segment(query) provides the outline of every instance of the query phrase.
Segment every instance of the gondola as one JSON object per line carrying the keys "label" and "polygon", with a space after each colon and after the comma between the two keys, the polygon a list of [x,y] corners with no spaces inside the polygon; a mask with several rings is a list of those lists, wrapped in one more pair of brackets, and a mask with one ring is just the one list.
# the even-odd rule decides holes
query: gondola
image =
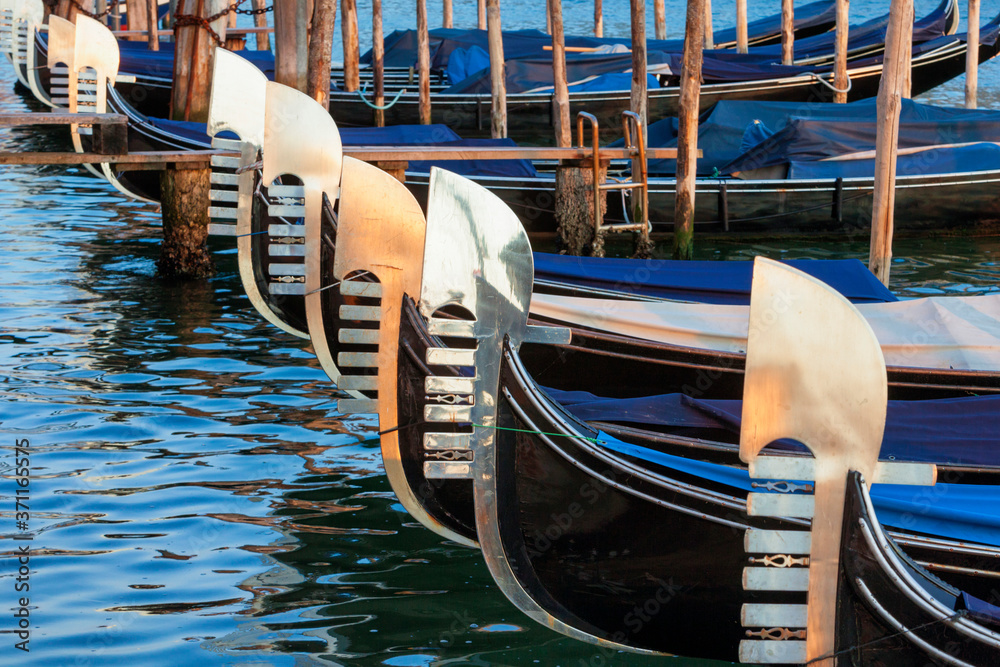
{"label": "gondola", "polygon": [[[152,116],[161,116],[169,107],[173,73],[173,42],[162,42],[158,52],[149,52],[145,43],[119,40],[119,47],[122,53],[122,72],[130,78],[119,85],[119,94],[138,112]],[[796,9],[796,38],[803,38],[829,31],[834,25],[834,3],[830,0],[821,0]],[[772,44],[780,39],[780,16],[764,17],[748,25],[749,43],[755,46]],[[390,87],[411,85],[412,70],[417,58],[401,52],[396,58],[405,63],[385,68],[386,81]],[[240,56],[250,60],[273,79],[274,59],[272,52],[244,49],[237,52]],[[731,29],[717,31],[717,49],[731,48],[735,46],[735,31]],[[331,90],[344,90],[342,69],[336,67],[331,70]],[[39,34],[36,44],[38,62],[45,62],[47,55],[47,41]],[[443,71],[435,71],[432,75],[435,90],[446,88]],[[568,37],[569,43],[592,44],[603,40]],[[449,31],[442,29],[431,31],[431,36],[461,32],[478,33],[485,31]],[[372,75],[370,67],[362,67],[360,74],[363,81],[370,80]],[[387,39],[387,45],[396,42],[391,34]],[[362,103],[358,93],[352,93],[354,100]],[[608,43],[629,41],[606,39]],[[42,3],[37,2],[39,11]],[[42,72],[42,82],[46,80]]]}
{"label": "gondola", "polygon": [[[728,58],[712,59],[706,55],[699,98],[702,111],[723,99],[735,100],[744,99],[801,102],[830,101],[834,96],[829,65],[779,66],[769,61],[736,65]],[[965,72],[965,35],[942,36],[913,46],[912,63],[912,93],[918,95]],[[490,93],[481,91],[481,84],[477,82],[435,94],[432,99],[432,122],[443,122],[465,137],[486,136],[489,132]],[[544,145],[552,142],[552,92],[512,92],[515,88],[508,84],[507,101],[508,135],[523,143]],[[570,111],[573,116],[583,110],[595,115],[609,140],[621,137],[617,125],[622,111],[629,108],[629,92],[624,90],[570,92]],[[881,73],[881,54],[851,61],[847,67],[851,85],[847,98],[852,101],[876,96]],[[337,122],[345,127],[372,125],[372,110],[354,94],[333,91],[330,100],[331,109]],[[679,93],[676,82],[668,79],[666,86],[648,90],[648,112],[650,121],[677,116]],[[408,92],[392,96],[391,106],[384,110],[386,124],[414,124],[418,122],[418,95]],[[996,18],[983,28],[979,57],[981,62],[996,56],[998,48],[996,37],[1000,30],[1000,22]]]}

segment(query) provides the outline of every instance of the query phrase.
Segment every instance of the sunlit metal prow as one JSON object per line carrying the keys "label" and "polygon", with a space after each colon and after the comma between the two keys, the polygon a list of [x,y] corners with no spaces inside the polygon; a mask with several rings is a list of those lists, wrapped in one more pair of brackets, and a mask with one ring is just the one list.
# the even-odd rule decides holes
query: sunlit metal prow
{"label": "sunlit metal prow", "polygon": [[41,0],[0,0],[0,48],[12,62],[18,80],[29,89],[38,100],[50,107],[57,107],[42,87],[36,63],[36,34],[43,29],[44,21],[44,7]]}
{"label": "sunlit metal prow", "polygon": [[[782,604],[744,604],[742,622],[757,639],[740,642],[741,662],[834,664],[835,638],[837,588],[846,481],[850,471],[860,472],[868,484],[880,481],[901,484],[934,484],[934,465],[878,463],[878,457],[885,424],[887,392],[886,371],[880,344],[863,316],[843,297],[822,282],[778,262],[757,257],[753,276],[740,449],[741,459],[749,465],[751,478],[787,481],[788,485],[771,485],[777,492],[750,493],[747,510],[751,517],[789,517],[813,519],[810,531],[772,531],[749,529],[746,539],[746,550],[762,565],[744,569],[744,589],[756,591],[782,591]],[[766,446],[780,439],[793,439],[807,446],[814,458],[759,455]],[[805,594],[806,605],[787,604],[787,594],[796,591]],[[814,482],[813,494],[796,492],[808,490],[802,481]]]}
{"label": "sunlit metal prow", "polygon": [[[251,303],[266,320],[283,331],[302,338],[308,338],[308,334],[290,325],[274,312],[259,289],[254,270],[253,253],[254,243],[252,223],[257,172],[256,164],[263,149],[267,87],[267,77],[251,63],[231,52],[219,48],[214,59],[213,82],[207,129],[215,149],[240,152],[240,157],[213,156],[210,197],[210,234],[236,237],[241,281]],[[303,265],[275,263],[275,288],[284,287],[288,292],[301,292],[303,286],[300,281]],[[222,132],[233,132],[237,139],[219,137]],[[271,230],[279,232],[282,238],[289,236],[285,230]],[[288,275],[299,270],[299,275]]]}

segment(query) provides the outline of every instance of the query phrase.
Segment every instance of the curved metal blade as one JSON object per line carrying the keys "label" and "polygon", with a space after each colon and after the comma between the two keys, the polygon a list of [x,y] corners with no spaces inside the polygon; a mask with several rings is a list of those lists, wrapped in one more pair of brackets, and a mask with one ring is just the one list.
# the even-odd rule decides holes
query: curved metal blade
{"label": "curved metal blade", "polygon": [[758,257],[755,262],[751,299],[740,451],[742,460],[750,464],[752,477],[760,450],[778,439],[791,438],[804,443],[815,456],[815,487],[810,548],[806,648],[808,661],[833,653],[835,646],[836,597],[846,482],[849,471],[860,471],[870,483],[875,477],[886,414],[887,389],[886,372],[880,345],[864,317],[842,296],[822,282],[783,264]]}
{"label": "curved metal blade", "polygon": [[[266,93],[263,153],[263,178],[265,185],[275,192],[283,186],[274,187],[274,183],[280,176],[291,176],[301,180],[302,186],[291,186],[296,200],[301,200],[302,204],[291,207],[305,220],[301,252],[296,254],[304,259],[305,290],[310,337],[317,341],[315,330],[322,330],[321,321],[315,321],[320,315],[317,309],[310,315],[308,307],[310,294],[318,298],[321,280],[321,221],[324,194],[332,201],[339,197],[343,162],[342,146],[338,129],[330,114],[306,94],[278,83],[267,82]],[[333,359],[316,347],[317,356],[327,374],[335,383],[339,383],[341,374]]]}
{"label": "curved metal blade", "polygon": [[[36,34],[44,23],[44,7],[41,0],[20,0],[13,3],[12,16],[12,31],[11,54],[18,77],[32,92],[36,99],[50,107],[56,107],[47,93],[43,90],[36,65]],[[5,7],[0,4],[0,12]],[[23,73],[20,66],[24,67]]]}
{"label": "curved metal blade", "polygon": [[251,62],[226,49],[217,49],[215,55],[207,130],[209,135],[214,136],[223,131],[231,131],[238,135],[241,141],[251,144],[258,149],[263,147],[265,119],[264,112],[267,93],[267,77]]}

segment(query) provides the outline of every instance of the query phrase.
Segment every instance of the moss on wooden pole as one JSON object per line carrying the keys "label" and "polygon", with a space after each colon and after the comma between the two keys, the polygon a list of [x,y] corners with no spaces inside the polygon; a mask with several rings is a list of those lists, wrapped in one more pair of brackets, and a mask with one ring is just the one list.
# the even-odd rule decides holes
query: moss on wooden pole
{"label": "moss on wooden pole", "polygon": [[[207,248],[210,168],[184,169],[177,165],[160,173],[163,240],[158,266],[160,273],[167,276],[191,278],[204,277],[212,273],[212,263]],[[175,29],[175,50],[171,114],[173,119],[207,123],[214,55],[217,44],[215,35],[196,23],[181,22]],[[229,0],[184,0],[178,5],[177,16],[209,17],[225,9]],[[227,16],[223,15],[209,26],[221,40],[225,39]]]}
{"label": "moss on wooden pole", "polygon": [[695,185],[697,170],[697,143],[703,38],[704,34],[704,0],[688,0],[682,67],[680,78],[680,102],[678,137],[678,152],[676,176],[676,190],[674,222],[673,256],[677,259],[693,259],[694,245]]}

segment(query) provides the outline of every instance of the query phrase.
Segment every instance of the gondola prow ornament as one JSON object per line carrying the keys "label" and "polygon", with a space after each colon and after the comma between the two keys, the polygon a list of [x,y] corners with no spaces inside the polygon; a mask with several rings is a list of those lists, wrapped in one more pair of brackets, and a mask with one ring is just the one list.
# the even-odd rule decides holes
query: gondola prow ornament
{"label": "gondola prow ornament", "polygon": [[[844,298],[822,282],[778,262],[757,257],[754,269],[740,444],[740,458],[750,466],[750,478],[787,481],[767,487],[785,492],[750,492],[746,509],[751,517],[799,517],[813,520],[810,531],[776,531],[748,530],[745,542],[749,554],[765,554],[744,570],[744,589],[784,595],[796,591],[806,593],[806,605],[754,603],[743,605],[742,622],[752,636],[762,637],[741,642],[740,661],[750,663],[788,663],[835,664],[838,577],[847,480],[852,470],[861,473],[867,483],[935,484],[936,468],[931,464],[878,463],[886,416],[887,387],[885,363],[878,340],[863,316]],[[792,439],[807,446],[814,458],[762,455],[763,448],[780,439]],[[813,495],[796,492],[810,488],[803,481],[814,482]]]}

